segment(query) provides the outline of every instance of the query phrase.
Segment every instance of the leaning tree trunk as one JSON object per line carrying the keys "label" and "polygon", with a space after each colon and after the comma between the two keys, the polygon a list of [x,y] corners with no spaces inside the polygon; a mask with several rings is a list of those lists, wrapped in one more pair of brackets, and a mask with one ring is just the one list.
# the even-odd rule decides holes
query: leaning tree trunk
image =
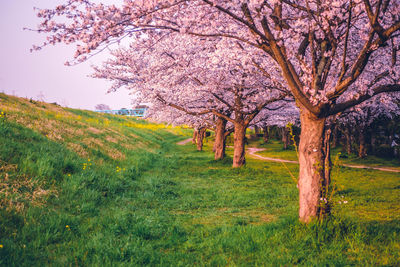
{"label": "leaning tree trunk", "polygon": [[264,143],[267,143],[269,140],[269,129],[266,125],[264,128],[263,126],[263,137]]}
{"label": "leaning tree trunk", "polygon": [[234,128],[234,147],[233,166],[234,168],[243,166],[245,163],[245,135],[247,126],[245,124],[241,123],[235,123]]}
{"label": "leaning tree trunk", "polygon": [[225,157],[225,153],[226,141],[225,143],[226,137],[225,138],[226,127],[227,121],[226,120],[222,118],[218,118],[216,122],[215,139],[214,145],[213,149],[215,154],[215,160],[220,160],[224,158]]}
{"label": "leaning tree trunk", "polygon": [[195,144],[196,144],[197,134],[198,136],[198,130],[196,129],[194,129],[193,134],[192,143]]}
{"label": "leaning tree trunk", "polygon": [[299,147],[299,162],[300,166],[298,183],[299,193],[299,217],[300,221],[308,223],[319,215],[321,206],[320,203],[322,184],[325,175],[324,168],[325,163],[324,150],[324,134],[325,118],[319,118],[304,109],[305,110],[301,110],[300,118],[301,122],[301,133]]}
{"label": "leaning tree trunk", "polygon": [[205,134],[206,128],[201,128],[198,130],[196,143],[197,145],[197,149],[198,151],[202,151],[203,145],[203,141]]}

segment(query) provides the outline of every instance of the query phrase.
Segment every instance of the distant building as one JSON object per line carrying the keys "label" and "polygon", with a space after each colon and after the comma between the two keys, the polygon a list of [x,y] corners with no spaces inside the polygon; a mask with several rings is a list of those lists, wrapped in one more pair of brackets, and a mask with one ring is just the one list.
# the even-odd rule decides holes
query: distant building
{"label": "distant building", "polygon": [[147,109],[148,109],[148,106],[144,105],[139,105],[132,109],[122,108],[118,110],[95,110],[95,112],[105,113],[109,114],[120,115],[132,116],[137,117],[144,117]]}

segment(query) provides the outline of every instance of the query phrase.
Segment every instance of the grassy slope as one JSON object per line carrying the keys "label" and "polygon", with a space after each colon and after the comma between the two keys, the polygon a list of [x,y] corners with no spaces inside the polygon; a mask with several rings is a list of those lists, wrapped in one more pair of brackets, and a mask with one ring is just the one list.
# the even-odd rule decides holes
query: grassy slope
{"label": "grassy slope", "polygon": [[[0,94],[0,111],[6,111],[6,118],[0,118],[0,176],[2,180],[0,187],[1,208],[0,223],[0,265],[28,266],[48,264],[53,265],[157,265],[178,266],[209,265],[219,266],[278,265],[395,265],[400,263],[400,181],[399,177],[386,173],[344,169],[334,174],[339,192],[335,197],[336,203],[344,198],[349,203],[334,206],[335,219],[322,225],[316,224],[305,226],[297,223],[297,189],[287,169],[280,164],[262,162],[250,159],[246,167],[241,169],[230,169],[231,161],[213,162],[208,143],[205,152],[196,152],[191,145],[181,146],[174,145],[185,131],[119,117],[61,108],[43,103],[34,103]],[[297,166],[289,164],[287,168],[296,176]],[[10,194],[10,188],[16,188],[18,193]]]}

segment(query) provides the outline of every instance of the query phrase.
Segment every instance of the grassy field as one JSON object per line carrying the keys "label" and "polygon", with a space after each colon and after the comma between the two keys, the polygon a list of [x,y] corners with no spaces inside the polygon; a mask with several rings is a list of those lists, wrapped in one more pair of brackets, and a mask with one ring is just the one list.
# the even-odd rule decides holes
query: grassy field
{"label": "grassy field", "polygon": [[231,159],[214,162],[210,142],[206,144],[204,152],[197,152],[192,145],[179,146],[175,143],[188,137],[191,131],[128,118],[62,108],[58,106],[0,95],[0,135],[0,265],[5,266],[120,266],[228,266],[349,266],[395,266],[400,264],[400,178],[398,174],[377,171],[340,168],[333,170],[336,188],[332,220],[306,225],[300,224],[297,219],[297,188],[292,176],[297,177],[298,165],[265,162],[249,159],[246,168],[231,169]]}

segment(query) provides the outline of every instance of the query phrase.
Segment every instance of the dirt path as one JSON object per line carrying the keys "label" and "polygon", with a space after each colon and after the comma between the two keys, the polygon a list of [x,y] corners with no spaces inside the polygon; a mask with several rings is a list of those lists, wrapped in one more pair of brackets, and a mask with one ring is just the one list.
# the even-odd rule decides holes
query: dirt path
{"label": "dirt path", "polygon": [[286,163],[294,163],[298,164],[298,162],[296,161],[287,160],[275,158],[267,157],[256,154],[258,152],[265,150],[264,148],[258,148],[251,147],[247,148],[247,153],[252,156],[259,159],[267,161],[283,162]]}
{"label": "dirt path", "polygon": [[192,138],[188,138],[188,139],[183,140],[177,143],[179,145],[184,145],[192,141]]}
{"label": "dirt path", "polygon": [[[248,154],[256,158],[267,161],[271,161],[289,163],[293,163],[298,164],[298,161],[294,161],[281,159],[276,158],[266,157],[256,154],[258,152],[265,150],[264,148],[255,148],[249,147],[247,150]],[[400,170],[382,167],[374,167],[362,165],[356,165],[342,164],[342,166],[353,168],[364,169],[370,169],[383,171],[400,173]]]}

